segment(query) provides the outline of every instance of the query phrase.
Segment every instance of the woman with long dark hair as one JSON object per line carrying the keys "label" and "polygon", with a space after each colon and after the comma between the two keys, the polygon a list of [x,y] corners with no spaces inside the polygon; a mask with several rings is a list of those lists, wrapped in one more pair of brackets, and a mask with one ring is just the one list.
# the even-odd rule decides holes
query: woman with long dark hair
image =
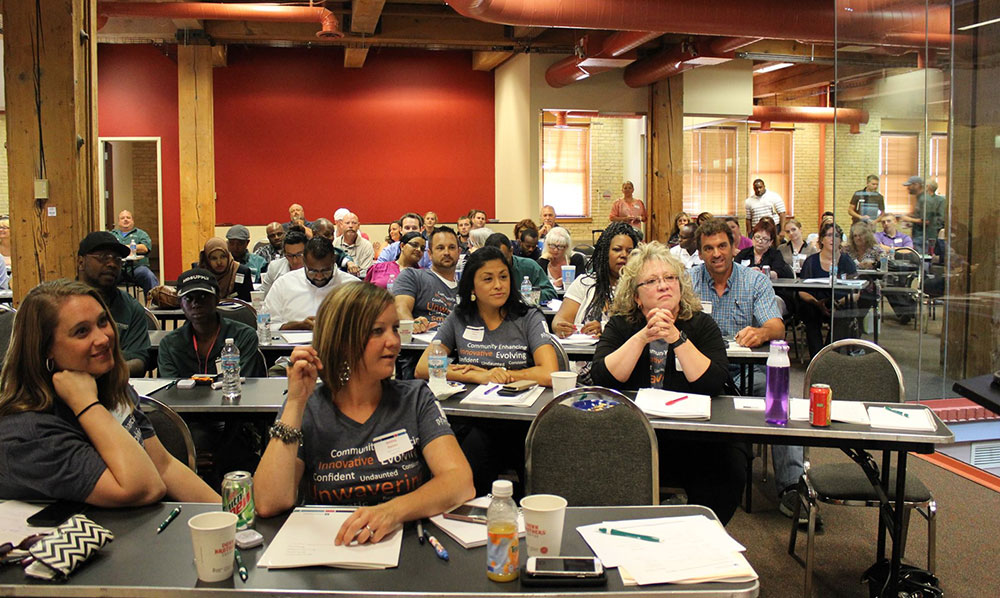
{"label": "woman with long dark hair", "polygon": [[219,503],[222,499],[192,471],[165,451],[147,418],[137,407],[138,395],[130,385],[128,367],[120,349],[116,326],[99,291],[85,284],[64,279],[40,284],[27,294],[15,318],[13,333],[0,378],[0,498],[24,500],[65,499],[109,508],[150,504],[167,495],[176,500]]}

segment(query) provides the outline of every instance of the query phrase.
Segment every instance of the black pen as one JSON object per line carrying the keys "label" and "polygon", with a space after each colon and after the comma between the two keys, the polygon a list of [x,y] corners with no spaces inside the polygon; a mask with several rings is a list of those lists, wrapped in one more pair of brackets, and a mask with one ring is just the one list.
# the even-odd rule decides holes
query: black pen
{"label": "black pen", "polygon": [[171,511],[165,519],[158,527],[156,533],[158,534],[161,532],[178,516],[182,509],[182,505],[178,505],[176,508]]}
{"label": "black pen", "polygon": [[238,572],[241,579],[245,584],[248,578],[248,573],[246,568],[243,562],[241,554],[239,548],[234,548],[234,554],[236,563],[238,567]]}
{"label": "black pen", "polygon": [[417,528],[418,540],[419,544],[423,545],[425,541],[423,528],[422,524],[422,520],[418,519],[416,524]]}

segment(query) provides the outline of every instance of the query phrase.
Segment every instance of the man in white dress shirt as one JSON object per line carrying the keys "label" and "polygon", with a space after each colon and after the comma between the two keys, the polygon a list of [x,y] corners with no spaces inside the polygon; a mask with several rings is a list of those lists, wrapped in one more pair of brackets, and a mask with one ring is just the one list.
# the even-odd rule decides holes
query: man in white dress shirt
{"label": "man in white dress shirt", "polygon": [[272,286],[265,299],[265,311],[271,315],[272,326],[282,330],[312,330],[315,316],[321,303],[328,293],[341,284],[358,282],[358,279],[337,267],[334,261],[334,249],[330,240],[317,235],[305,245],[304,267],[281,276]]}
{"label": "man in white dress shirt", "polygon": [[679,233],[679,244],[670,249],[670,253],[679,259],[684,265],[688,269],[703,263],[700,253],[697,246],[697,241],[695,237],[695,225],[689,224],[680,228]]}

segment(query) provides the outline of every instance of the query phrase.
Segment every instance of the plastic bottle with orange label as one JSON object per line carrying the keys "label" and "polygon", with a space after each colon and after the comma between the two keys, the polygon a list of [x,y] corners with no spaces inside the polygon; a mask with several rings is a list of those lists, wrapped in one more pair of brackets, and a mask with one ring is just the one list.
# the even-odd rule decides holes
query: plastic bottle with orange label
{"label": "plastic bottle with orange label", "polygon": [[519,574],[519,542],[517,521],[518,517],[517,507],[512,498],[513,490],[512,482],[506,480],[496,480],[492,487],[492,500],[487,511],[487,576],[491,581],[506,582],[516,580]]}

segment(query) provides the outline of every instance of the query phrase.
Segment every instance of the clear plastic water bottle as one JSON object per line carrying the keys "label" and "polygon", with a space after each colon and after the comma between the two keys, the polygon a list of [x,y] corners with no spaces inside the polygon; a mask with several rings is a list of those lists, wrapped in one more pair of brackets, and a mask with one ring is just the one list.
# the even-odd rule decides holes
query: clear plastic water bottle
{"label": "clear plastic water bottle", "polygon": [[263,312],[258,312],[257,317],[257,328],[258,344],[263,346],[271,344],[271,318],[269,313]]}
{"label": "clear plastic water bottle", "polygon": [[434,339],[428,357],[429,383],[431,390],[436,392],[440,389],[443,390],[447,385],[447,378],[448,356],[440,340]]}
{"label": "clear plastic water bottle", "polygon": [[390,274],[386,287],[387,290],[390,294],[393,293],[393,289],[396,277],[396,275],[394,274]]}
{"label": "clear plastic water bottle", "polygon": [[456,266],[455,273],[455,281],[458,282],[460,281],[464,269],[465,261],[465,255],[460,256]]}
{"label": "clear plastic water bottle", "polygon": [[223,383],[222,387],[224,399],[234,400],[240,398],[241,394],[240,373],[240,354],[239,350],[236,346],[233,338],[227,338],[220,356],[223,378]]}
{"label": "clear plastic water bottle", "polygon": [[495,480],[492,486],[492,500],[487,511],[487,576],[491,581],[504,582],[512,581],[518,578],[519,570],[518,510],[512,497],[513,491],[512,481],[507,480]]}
{"label": "clear plastic water bottle", "polygon": [[520,288],[520,292],[522,297],[524,301],[530,304],[532,297],[532,284],[528,276],[524,276]]}
{"label": "clear plastic water bottle", "polygon": [[130,255],[132,256],[136,256],[137,252],[137,246],[136,242],[134,238],[133,237],[130,241]]}
{"label": "clear plastic water bottle", "polygon": [[789,347],[785,341],[781,340],[771,341],[766,370],[766,388],[765,419],[767,423],[778,425],[787,425],[789,414],[789,381],[790,363],[788,355]]}

